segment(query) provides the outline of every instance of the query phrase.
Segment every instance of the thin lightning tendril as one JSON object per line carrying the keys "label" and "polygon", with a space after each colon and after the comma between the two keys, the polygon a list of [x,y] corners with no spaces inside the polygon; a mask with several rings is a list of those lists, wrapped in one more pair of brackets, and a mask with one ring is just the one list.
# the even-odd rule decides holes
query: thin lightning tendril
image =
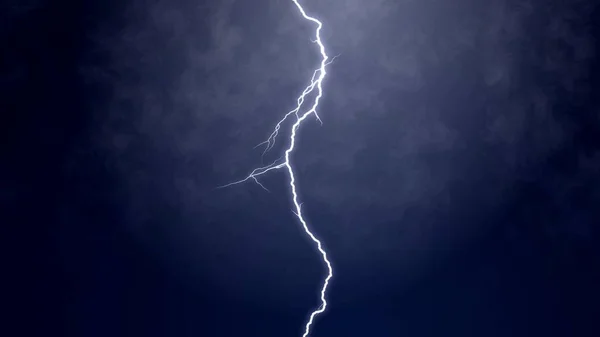
{"label": "thin lightning tendril", "polygon": [[[297,0],[292,0],[295,5],[304,19],[312,22],[317,25],[315,32],[316,39],[310,41],[317,44],[322,58],[319,68],[314,71],[310,83],[298,97],[296,108],[288,112],[284,116],[277,124],[267,140],[257,145],[256,147],[265,146],[262,156],[273,148],[283,122],[293,115],[296,117],[296,122],[292,125],[289,139],[290,143],[283,156],[270,164],[255,169],[245,178],[219,187],[222,188],[227,187],[245,182],[251,179],[255,181],[263,190],[269,191],[266,187],[259,182],[258,178],[272,171],[285,168],[289,176],[289,184],[291,191],[294,208],[293,212],[302,225],[305,232],[316,245],[327,268],[328,272],[321,289],[321,304],[318,309],[314,310],[311,314],[305,326],[305,331],[302,337],[308,337],[312,325],[315,317],[324,312],[327,306],[326,295],[326,291],[330,281],[333,276],[333,270],[330,262],[320,240],[311,232],[302,214],[302,205],[299,201],[296,184],[296,180],[290,157],[295,148],[297,131],[301,125],[310,115],[314,115],[318,121],[323,124],[317,112],[318,105],[323,93],[322,88],[322,83],[327,73],[326,68],[335,58],[334,56],[330,62],[320,35],[322,25],[321,21],[308,15]],[[304,103],[306,96],[314,92],[315,88],[317,89],[316,96],[310,109],[300,114],[301,108]]]}

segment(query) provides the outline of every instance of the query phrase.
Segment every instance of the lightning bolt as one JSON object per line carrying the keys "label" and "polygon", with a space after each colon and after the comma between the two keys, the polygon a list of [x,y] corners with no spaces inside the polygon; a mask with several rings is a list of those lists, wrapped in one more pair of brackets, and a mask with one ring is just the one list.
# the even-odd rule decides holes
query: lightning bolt
{"label": "lightning bolt", "polygon": [[[242,183],[251,179],[262,188],[268,191],[266,187],[259,182],[258,178],[274,170],[285,169],[288,174],[294,209],[294,213],[301,224],[305,232],[315,244],[328,271],[323,283],[320,294],[321,305],[311,313],[309,318],[305,325],[304,337],[308,336],[315,317],[324,312],[327,306],[326,293],[329,283],[333,275],[333,269],[321,242],[310,229],[302,213],[302,205],[299,201],[294,170],[290,159],[296,145],[296,135],[301,125],[309,116],[314,115],[321,124],[323,124],[317,112],[318,105],[323,93],[322,83],[327,73],[326,68],[335,58],[329,59],[320,35],[323,23],[316,18],[308,15],[298,0],[292,0],[298,10],[304,19],[316,25],[315,33],[316,39],[312,42],[318,45],[321,57],[320,67],[314,71],[309,84],[300,95],[297,100],[296,108],[288,112],[277,124],[267,140],[257,145],[257,147],[264,145],[263,157],[274,145],[282,124],[293,115],[296,119],[290,130],[289,146],[285,151],[283,156],[268,165],[254,169],[248,176],[243,179],[221,186],[222,188]],[[316,95],[310,108],[302,113],[301,109],[307,96],[316,90]]]}

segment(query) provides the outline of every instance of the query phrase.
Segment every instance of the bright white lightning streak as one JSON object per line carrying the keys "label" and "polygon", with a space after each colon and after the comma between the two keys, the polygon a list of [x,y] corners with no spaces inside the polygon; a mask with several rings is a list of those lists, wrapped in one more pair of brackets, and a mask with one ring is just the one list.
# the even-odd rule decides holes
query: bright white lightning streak
{"label": "bright white lightning streak", "polygon": [[[297,118],[291,129],[289,146],[285,151],[284,156],[269,165],[254,169],[247,177],[241,180],[230,183],[220,187],[226,187],[244,182],[250,179],[254,180],[258,184],[264,189],[268,191],[258,180],[257,178],[271,171],[279,169],[286,168],[289,175],[289,180],[295,212],[294,213],[302,225],[305,232],[316,245],[328,270],[328,274],[324,281],[320,296],[321,302],[320,307],[312,312],[305,326],[305,330],[303,337],[308,336],[315,317],[324,312],[327,306],[326,295],[326,291],[330,280],[333,276],[333,270],[330,262],[320,240],[311,232],[302,214],[301,204],[298,200],[297,190],[294,172],[291,162],[290,157],[295,148],[297,131],[304,120],[311,115],[315,116],[320,123],[321,121],[317,109],[322,93],[322,83],[326,75],[326,66],[330,63],[320,36],[322,24],[319,20],[306,14],[304,9],[297,0],[292,0],[304,19],[315,23],[317,27],[315,32],[316,40],[312,41],[318,45],[320,53],[322,57],[320,67],[314,71],[313,75],[309,84],[298,98],[296,108],[288,112],[277,124],[268,139],[257,146],[266,145],[263,155],[273,148],[277,136],[283,122],[293,115]],[[300,114],[300,110],[304,102],[306,96],[312,93],[316,87],[317,93],[311,108],[305,112]]]}

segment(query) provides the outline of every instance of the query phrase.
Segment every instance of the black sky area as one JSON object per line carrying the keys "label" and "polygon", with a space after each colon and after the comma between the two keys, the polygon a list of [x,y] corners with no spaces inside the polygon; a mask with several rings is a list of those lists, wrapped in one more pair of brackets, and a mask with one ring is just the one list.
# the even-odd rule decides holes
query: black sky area
{"label": "black sky area", "polygon": [[[219,190],[215,187],[240,179],[261,163],[261,149],[254,149],[293,105],[319,62],[312,26],[301,19],[290,0],[223,1],[157,0],[87,1],[8,0],[0,4],[0,138],[0,222],[4,229],[4,320],[2,336],[228,336],[301,336],[307,315],[316,307],[325,267],[293,215],[284,173],[277,172],[261,180],[270,193],[251,182]],[[331,56],[339,55],[330,66],[319,111],[323,126],[311,119],[300,129],[294,160],[305,217],[324,243],[334,267],[327,312],[317,318],[311,336],[435,337],[600,336],[600,85],[598,51],[600,8],[591,1],[481,0],[438,1],[336,0],[303,0],[306,11],[324,21],[323,38]],[[276,160],[288,136],[282,131],[276,147],[263,160]]]}

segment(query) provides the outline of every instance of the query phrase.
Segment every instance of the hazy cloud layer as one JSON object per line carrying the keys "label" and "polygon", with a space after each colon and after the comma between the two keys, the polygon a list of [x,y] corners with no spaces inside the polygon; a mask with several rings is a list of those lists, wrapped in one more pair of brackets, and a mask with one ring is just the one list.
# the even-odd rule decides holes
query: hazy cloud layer
{"label": "hazy cloud layer", "polygon": [[[585,84],[594,52],[589,33],[584,23],[589,10],[578,2],[546,1],[542,7],[530,1],[345,1],[305,1],[307,8],[327,22],[323,32],[331,55],[340,55],[331,66],[320,113],[324,126],[309,121],[302,131],[295,159],[306,209],[316,219],[327,215],[328,223],[314,224],[329,240],[341,263],[366,258],[394,265],[403,250],[424,250],[441,236],[461,236],[468,226],[461,215],[477,209],[493,210],[501,199],[511,193],[512,184],[569,144],[576,131],[575,122],[581,112],[591,93]],[[300,19],[289,1],[241,1],[227,0],[203,8],[186,1],[143,3],[129,8],[130,15],[119,32],[101,30],[93,39],[97,47],[82,73],[89,81],[110,87],[110,105],[98,107],[97,143],[115,159],[109,164],[120,173],[130,195],[130,214],[138,224],[153,216],[143,196],[154,192],[182,211],[204,217],[202,225],[186,219],[206,250],[218,251],[223,239],[248,248],[250,235],[265,235],[283,219],[259,213],[278,198],[279,216],[286,213],[288,205],[281,195],[283,180],[276,175],[264,181],[274,192],[269,195],[252,185],[217,191],[213,187],[241,178],[260,162],[260,151],[251,148],[267,138],[278,118],[290,110],[319,60],[315,47],[310,41],[312,28]],[[266,223],[260,228],[218,222],[221,213],[235,212],[249,221]],[[580,153],[583,170],[597,172],[598,155]],[[281,240],[261,240],[251,248],[271,252],[278,251]],[[222,258],[241,263],[223,248]],[[370,220],[361,215],[375,211],[379,218]],[[362,246],[362,257],[354,251],[357,244]],[[95,63],[98,54],[109,61]],[[388,222],[406,220],[393,227]],[[211,228],[213,219],[221,228]]]}

